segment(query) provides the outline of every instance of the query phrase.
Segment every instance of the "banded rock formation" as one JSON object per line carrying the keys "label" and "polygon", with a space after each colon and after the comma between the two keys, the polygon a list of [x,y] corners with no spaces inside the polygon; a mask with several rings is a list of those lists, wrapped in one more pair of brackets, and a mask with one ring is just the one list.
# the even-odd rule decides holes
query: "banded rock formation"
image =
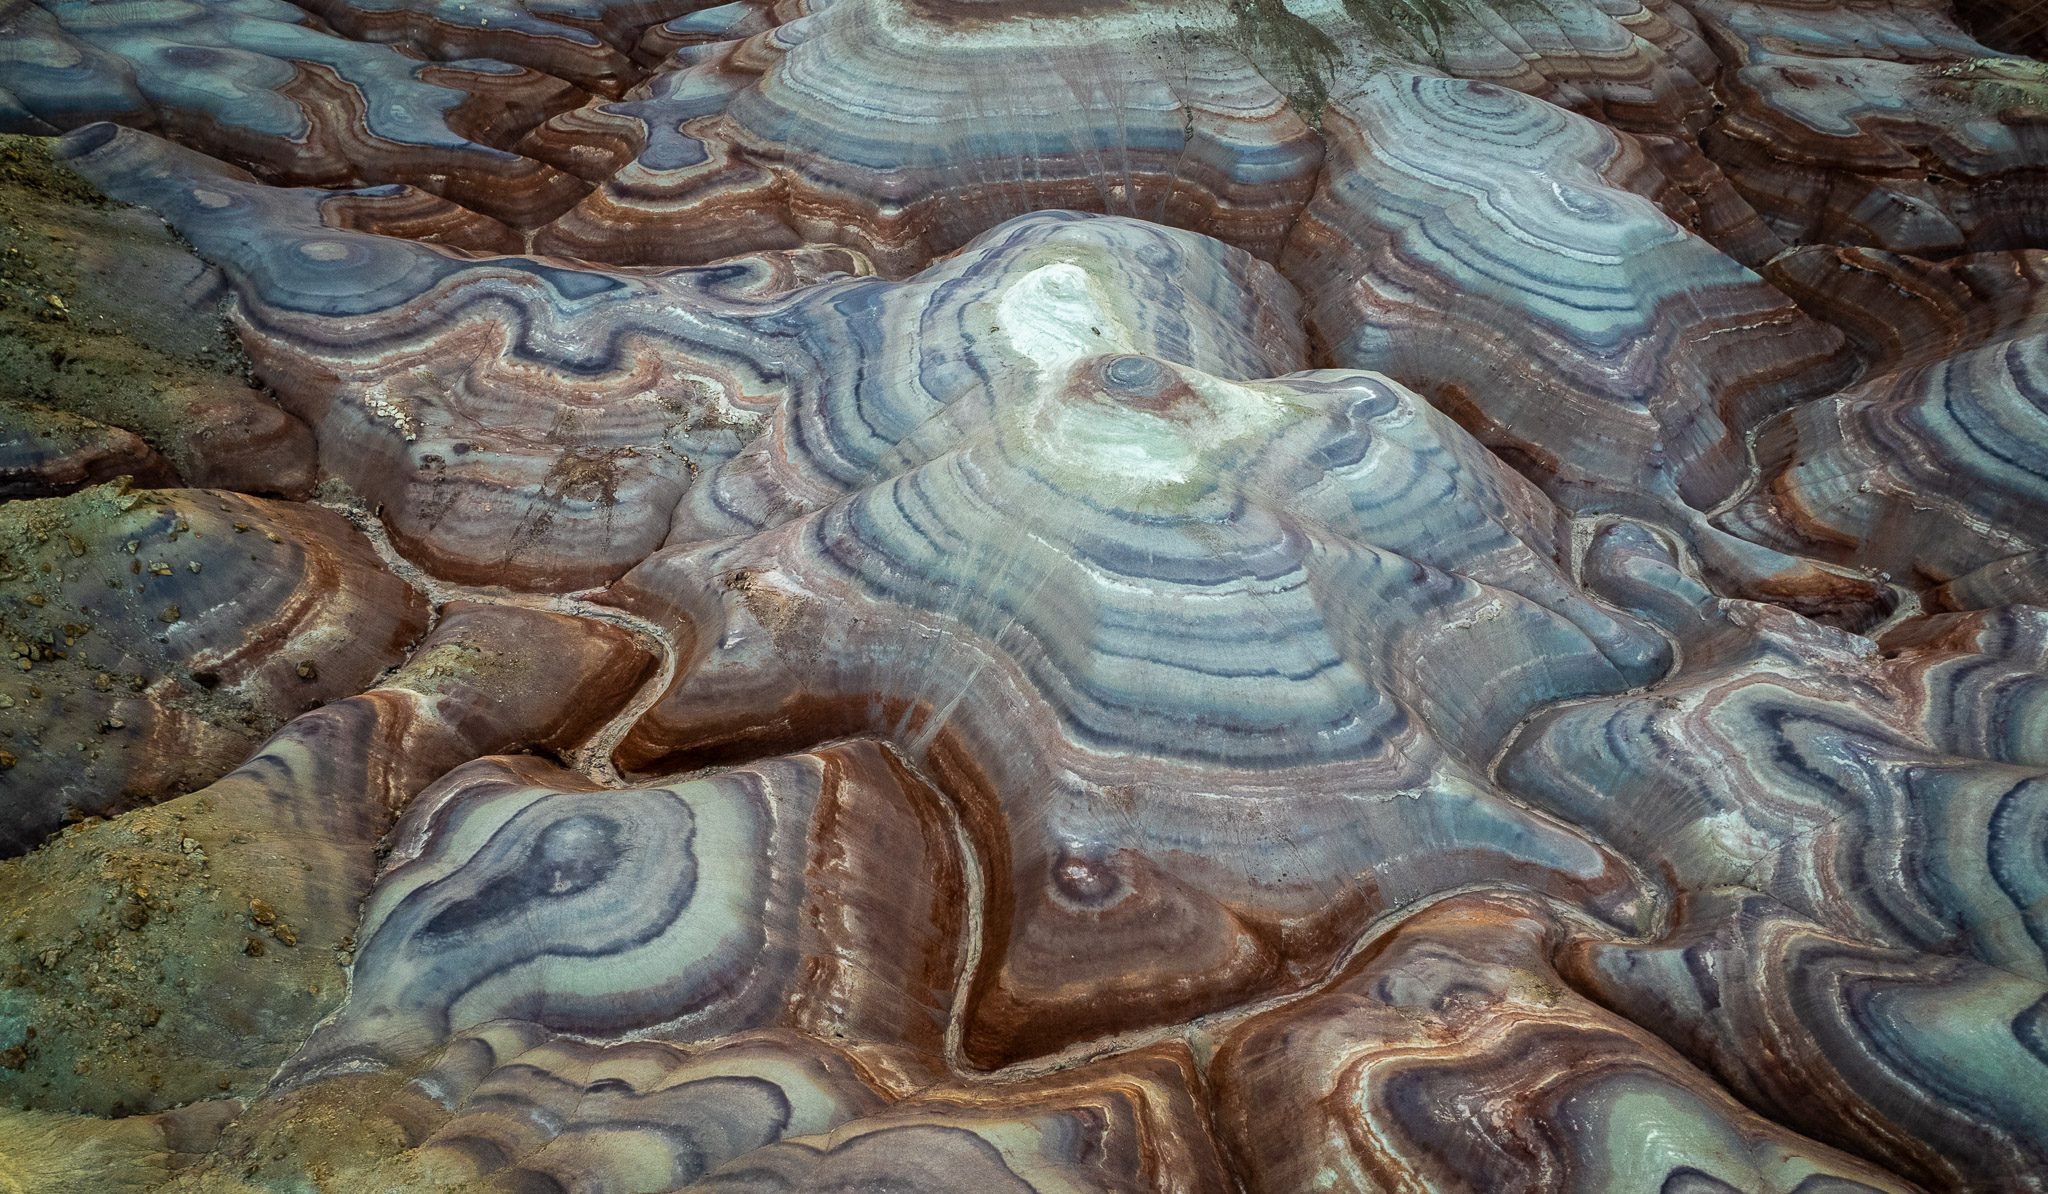
{"label": "banded rock formation", "polygon": [[[118,685],[0,709],[41,736],[13,759],[37,795],[0,827],[30,846],[57,822],[50,794],[101,812],[0,867],[0,1096],[0,1173],[199,1194],[348,1189],[719,1191],[1729,1190],[2042,1192],[2048,962],[2048,555],[2038,524],[2039,65],[1994,58],[1919,0],[1646,0],[939,4],[934,0],[247,0],[0,4],[0,127],[46,133],[113,204],[34,153],[5,158],[0,293],[16,490],[222,478],[105,513],[114,550],[23,502],[0,601],[37,686],[120,632],[162,739],[134,758],[194,766],[193,785],[109,773]],[[226,318],[269,405],[230,350],[208,369],[279,433],[249,424],[204,445],[182,397],[159,428],[90,404],[86,379],[185,352],[160,333]],[[249,700],[243,763],[170,742],[197,701]],[[162,556],[262,533],[318,550]],[[162,587],[177,622],[129,601]],[[48,748],[90,716],[86,751]]]}
{"label": "banded rock formation", "polygon": [[[2048,984],[1992,965],[1883,947],[1830,932],[1761,895],[1724,888],[1690,900],[1672,934],[1650,945],[1581,940],[1557,957],[1573,984],[1686,1053],[1750,1106],[1786,1124],[1871,1158],[1931,1189],[2041,1189],[2048,1165],[2048,1053],[2041,1044]],[[1969,1036],[1970,1066],[1950,1063],[1963,1035]]]}
{"label": "banded rock formation", "polygon": [[1314,183],[1322,155],[1313,127],[1346,90],[1345,77],[1391,60],[1495,82],[1661,136],[1690,134],[1708,119],[1713,60],[1682,10],[1670,4],[1558,2],[1539,14],[1481,0],[1431,0],[1397,5],[1084,3],[1012,13],[983,5],[814,0],[801,4],[738,3],[690,14],[648,31],[640,55],[661,68],[623,98],[556,116],[527,138],[520,149],[597,185],[591,195],[535,238],[542,250],[610,262],[693,264],[732,254],[820,241],[848,245],[870,256],[886,276],[904,276],[1010,218],[1059,207],[1131,216],[1213,235],[1268,259],[1278,254]]}
{"label": "banded rock formation", "polygon": [[1720,525],[1754,542],[1889,573],[1941,608],[1967,608],[2047,598],[2037,560],[2047,531],[2041,524],[2048,433],[2037,376],[2048,322],[2043,322],[2039,251],[1973,255],[1938,264],[1871,250],[1829,249],[1803,252],[1774,264],[1773,273],[1846,324],[1876,365],[1872,376],[1838,395],[1782,413],[1762,429],[1753,446],[1761,472],[1754,490],[1720,517]]}
{"label": "banded rock formation", "polygon": [[1782,294],[1673,220],[1651,199],[1671,186],[1637,142],[1591,121],[1490,84],[1386,71],[1367,84],[1329,124],[1333,169],[1293,234],[1282,268],[1313,297],[1310,318],[1337,362],[1386,372],[1425,393],[1574,512],[1621,511],[1659,519],[1684,535],[1723,585],[1857,622],[1878,607],[1883,595],[1868,582],[1726,536],[1701,516],[1738,490],[1745,478],[1744,437],[1767,417],[1850,381],[1855,367],[1840,332],[1805,315]]}
{"label": "banded rock formation", "polygon": [[74,829],[48,847],[5,864],[0,922],[12,926],[1,965],[12,978],[0,990],[0,1025],[12,1065],[0,1068],[0,1090],[15,1104],[121,1113],[165,1107],[227,1090],[254,1095],[347,991],[344,965],[376,867],[378,841],[410,799],[439,775],[472,758],[519,748],[566,749],[619,706],[650,662],[615,626],[534,611],[451,604],[400,670],[381,686],[297,717],[238,768],[206,788],[122,817]]}
{"label": "banded rock formation", "polygon": [[493,144],[512,140],[555,112],[578,104],[585,93],[551,76],[484,58],[444,64],[419,62],[387,47],[339,38],[317,27],[307,12],[281,0],[94,4],[87,0],[9,0],[0,13],[0,63],[5,65],[5,133],[51,133],[106,119],[207,146],[284,184],[344,185],[417,182],[513,223],[529,225],[549,219],[582,197],[576,179]]}
{"label": "banded rock formation", "polygon": [[2039,979],[2048,977],[2047,873],[2036,847],[2048,805],[2039,707],[2045,695],[2038,658],[1923,648],[1883,660],[1874,644],[1766,607],[1729,603],[1688,637],[1684,670],[1641,692],[1544,711],[1533,718],[1500,761],[1500,777],[1510,792],[1593,830],[1685,892],[1744,885],[1766,893],[1811,920],[1857,940],[1972,958]]}
{"label": "banded rock formation", "polygon": [[142,491],[111,483],[65,498],[0,505],[0,553],[9,583],[0,618],[11,658],[0,678],[0,733],[8,755],[0,780],[0,853],[23,853],[71,818],[106,815],[203,787],[235,767],[272,731],[308,708],[361,691],[401,658],[427,626],[427,604],[379,562],[366,541],[339,516],[315,507],[199,490]]}
{"label": "banded rock formation", "polygon": [[[958,801],[986,871],[985,942],[965,1039],[971,1056],[1004,1062],[1296,987],[1327,964],[1344,939],[1333,927],[1462,882],[1509,878],[1579,900],[1624,924],[1643,912],[1639,881],[1598,844],[1498,798],[1481,769],[1520,716],[1543,703],[1647,683],[1669,662],[1662,637],[1587,600],[1558,568],[1564,523],[1554,506],[1417,397],[1372,374],[1325,371],[1243,383],[1141,352],[1150,329],[1073,258],[1025,257],[988,313],[991,383],[942,406],[918,391],[786,405],[774,428],[692,492],[745,500],[679,509],[672,545],[627,575],[608,598],[675,627],[689,662],[615,755],[634,773],[742,759],[852,733],[885,735]],[[1283,855],[1226,828],[1248,817],[1289,838]],[[1189,346],[1230,342],[1190,309]],[[769,527],[735,536],[737,510],[775,514]]]}
{"label": "banded rock formation", "polygon": [[1565,986],[1549,959],[1567,930],[1553,912],[1522,895],[1471,895],[1442,902],[1400,924],[1324,993],[1249,1021],[1225,1043],[1217,1059],[1220,1124],[1254,1191],[1409,1188],[1572,1191],[1635,1189],[1850,1194],[1913,1189],[1871,1165],[1795,1135],[1746,1108],[1648,1033]]}
{"label": "banded rock formation", "polygon": [[964,895],[952,828],[935,795],[873,743],[857,743],[759,763],[683,784],[613,791],[540,761],[489,758],[457,769],[420,796],[396,828],[394,850],[364,911],[350,1000],[286,1068],[286,1080],[416,1059],[468,1027],[499,1019],[526,1019],[555,1030],[597,1036],[656,1026],[675,1039],[703,1039],[780,1022],[824,1038],[849,1036],[939,1053],[951,1004]]}
{"label": "banded rock formation", "polygon": [[1961,252],[2038,247],[2042,234],[2045,78],[2038,62],[2004,57],[1968,37],[1942,6],[1911,0],[1847,3],[1764,0],[1698,0],[1690,6],[1724,62],[1717,92],[1728,109],[1702,136],[1702,144],[1736,188],[1786,241],[1857,245],[1935,257]]}

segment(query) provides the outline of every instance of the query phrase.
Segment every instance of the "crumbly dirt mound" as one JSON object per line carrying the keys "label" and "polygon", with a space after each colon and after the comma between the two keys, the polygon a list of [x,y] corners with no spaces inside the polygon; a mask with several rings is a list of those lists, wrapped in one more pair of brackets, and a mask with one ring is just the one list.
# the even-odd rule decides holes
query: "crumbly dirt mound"
{"label": "crumbly dirt mound", "polygon": [[[0,135],[0,473],[36,469],[39,441],[81,437],[80,419],[133,433],[163,455],[187,483],[301,497],[313,480],[312,441],[307,429],[255,389],[248,359],[223,315],[224,281],[147,210],[109,202],[83,179],[54,161],[46,138]],[[110,477],[103,468],[95,475],[44,485],[42,493],[56,493]]]}
{"label": "crumbly dirt mound", "polygon": [[[247,1003],[277,1006],[279,988],[289,989],[287,1022],[300,1031],[337,1003],[344,989],[344,957],[330,950],[301,949],[294,930],[263,897],[260,878],[226,871],[216,858],[234,856],[234,841],[207,797],[199,796],[107,821],[77,825],[30,856],[0,863],[0,888],[14,897],[0,933],[0,1096],[14,1103],[116,1116],[158,1110],[203,1099],[258,1094],[294,1040],[278,1039],[257,1064],[238,1064],[205,1042],[218,1034],[264,1037],[270,1025],[196,1023],[180,997],[197,983],[243,985],[264,995]],[[110,1092],[140,1090],[151,1094],[137,1106]]]}

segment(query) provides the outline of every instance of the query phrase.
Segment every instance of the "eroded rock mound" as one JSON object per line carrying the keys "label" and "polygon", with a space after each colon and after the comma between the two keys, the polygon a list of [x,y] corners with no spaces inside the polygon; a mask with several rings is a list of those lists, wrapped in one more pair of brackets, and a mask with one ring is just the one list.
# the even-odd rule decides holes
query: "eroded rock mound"
{"label": "eroded rock mound", "polygon": [[203,490],[133,490],[111,483],[64,498],[0,505],[0,555],[7,578],[0,625],[11,659],[0,675],[0,739],[9,753],[0,778],[0,850],[26,851],[69,818],[109,814],[204,787],[240,762],[267,736],[298,713],[361,690],[398,662],[427,626],[426,601],[385,568],[362,536],[337,515],[316,507]]}
{"label": "eroded rock mound", "polygon": [[0,442],[7,495],[0,512],[0,846],[1,1182],[202,1194],[360,1190],[1205,1194],[1412,1190],[2048,1194],[2048,569],[2039,64],[1993,56],[1922,0],[955,2],[951,0],[246,0],[0,4],[0,128],[65,136],[0,144]]}

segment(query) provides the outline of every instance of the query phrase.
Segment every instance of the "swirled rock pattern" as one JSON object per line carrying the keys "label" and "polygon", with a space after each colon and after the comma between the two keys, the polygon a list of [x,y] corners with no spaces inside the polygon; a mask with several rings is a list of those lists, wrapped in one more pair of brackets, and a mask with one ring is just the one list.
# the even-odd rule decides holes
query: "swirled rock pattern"
{"label": "swirled rock pattern", "polygon": [[[777,297],[801,283],[864,268],[858,259],[839,251],[769,256],[700,271],[615,275],[532,258],[475,259],[470,253],[367,231],[395,206],[409,219],[421,218],[416,194],[279,190],[151,137],[100,127],[72,140],[73,162],[117,195],[152,204],[223,266],[236,293],[235,316],[258,374],[320,435],[323,464],[382,507],[394,540],[432,571],[459,581],[575,589],[608,580],[659,546],[672,507],[695,469],[734,451],[776,398],[785,362],[778,344],[762,343],[753,325],[788,306]],[[272,230],[262,239],[242,235],[253,220]]]}
{"label": "swirled rock pattern", "polygon": [[1283,266],[1313,294],[1312,318],[1338,362],[1386,372],[1421,390],[1574,510],[1659,508],[1667,519],[1710,508],[1734,491],[1743,476],[1742,436],[1767,416],[1848,381],[1852,367],[1840,333],[1811,319],[1751,272],[1684,229],[1647,197],[1666,184],[1636,143],[1595,123],[1492,84],[1394,72],[1378,76],[1329,123],[1334,167],[1294,234]]}
{"label": "swirled rock pattern", "polygon": [[1966,608],[2048,598],[2036,579],[2044,532],[2040,519],[2048,428],[2037,378],[2047,328],[2039,251],[1973,255],[1938,264],[1874,250],[1833,248],[1803,251],[1774,263],[1773,273],[1845,326],[1873,364],[1873,376],[1836,396],[1785,412],[1761,429],[1752,447],[1762,473],[1753,491],[1719,519],[1720,525],[1754,542],[1890,573],[1938,608]]}
{"label": "swirled rock pattern", "polygon": [[617,102],[600,102],[550,120],[519,149],[598,185],[592,195],[536,237],[545,250],[598,260],[690,264],[733,253],[826,240],[862,250],[888,275],[908,273],[1002,221],[1037,210],[1071,208],[1132,216],[1211,234],[1270,259],[1311,191],[1322,155],[1312,128],[1355,70],[1389,60],[1433,64],[1460,77],[1484,79],[1657,135],[1690,134],[1708,120],[1713,59],[1683,11],[1670,4],[1560,2],[1540,14],[1476,0],[1390,5],[1071,4],[1015,17],[976,5],[816,0],[801,5],[733,4],[693,13],[648,31],[640,54],[665,68]]}
{"label": "swirled rock pattern", "polygon": [[199,789],[231,770],[286,720],[312,707],[359,691],[399,660],[427,626],[427,603],[384,568],[364,539],[339,516],[315,507],[199,490],[131,491],[112,483],[68,497],[0,505],[0,554],[10,587],[0,617],[11,659],[0,680],[0,734],[10,762],[0,774],[0,850],[14,855],[32,847],[71,817],[103,815]]}
{"label": "swirled rock pattern", "polygon": [[2039,666],[2022,658],[1928,650],[1881,660],[1873,644],[1759,607],[1731,609],[1729,629],[1693,644],[1684,673],[1645,692],[1539,713],[1503,758],[1501,774],[1510,791],[1595,830],[1634,857],[1651,861],[1683,891],[1737,884],[1766,892],[1806,917],[1857,939],[1965,957],[2046,979],[2048,870],[2035,847],[2048,806],[2041,733]]}
{"label": "swirled rock pattern", "polygon": [[1759,432],[1753,447],[1763,474],[1755,492],[1718,520],[1745,538],[1800,553],[1880,569],[1930,589],[2006,559],[2038,551],[2048,540],[2048,397],[2042,372],[2048,367],[2048,332],[1997,339],[1926,365],[1876,377],[1838,395],[1782,414]]}
{"label": "swirled rock pattern", "polygon": [[[1578,941],[1557,961],[1579,987],[1685,1052],[1753,1107],[1816,1136],[1882,1161],[1894,1171],[1934,1189],[2039,1189],[2048,1163],[2048,1059],[2040,1032],[2048,1011],[2048,985],[1992,966],[1886,948],[1832,934],[1755,893],[1721,889],[1691,901],[1675,933],[1648,946]],[[1972,1066],[1957,1068],[1946,1062],[1964,1034],[1971,1039]]]}
{"label": "swirled rock pattern", "polygon": [[286,184],[345,185],[416,181],[495,216],[526,224],[547,220],[582,197],[581,185],[552,167],[492,145],[516,138],[545,117],[579,102],[584,93],[557,78],[488,58],[426,64],[388,47],[342,39],[316,27],[307,11],[280,0],[182,0],[97,4],[84,0],[10,0],[0,12],[0,60],[19,113],[0,131],[49,133],[107,119],[204,145]]}
{"label": "swirled rock pattern", "polygon": [[1913,1],[1843,4],[1753,0],[1698,0],[1689,6],[1724,61],[1718,92],[1728,109],[1705,133],[1701,142],[1735,186],[1780,235],[1793,242],[1822,241],[1928,255],[2038,247],[2044,232],[2042,221],[2045,80],[2038,62],[2003,57],[1963,33],[1942,6]]}
{"label": "swirled rock pattern", "polygon": [[687,1040],[783,1022],[821,1036],[852,1035],[937,1052],[951,999],[963,891],[951,828],[934,795],[872,742],[755,764],[687,783],[616,792],[539,761],[485,760],[458,769],[416,800],[395,832],[395,852],[364,912],[350,1002],[285,1071],[292,1082],[326,1070],[410,1061],[475,1023],[526,1018],[559,1031],[596,1035],[657,1025]]}
{"label": "swirled rock pattern", "polygon": [[310,0],[301,6],[323,19],[332,29],[356,41],[398,46],[416,55],[438,61],[484,59],[513,64],[565,80],[585,90],[614,98],[641,73],[628,58],[645,29],[693,6],[690,0]]}
{"label": "swirled rock pattern", "polygon": [[1494,895],[1449,899],[1406,921],[1323,993],[1249,1021],[1225,1043],[1217,1060],[1221,1128],[1256,1192],[1351,1186],[1355,1189],[1609,1190],[1830,1192],[1905,1191],[1912,1188],[1873,1166],[1793,1134],[1747,1109],[1653,1036],[1567,987],[1549,961],[1566,930],[1546,907],[1525,897]]}
{"label": "swirled rock pattern", "polygon": [[[727,470],[749,485],[745,508],[788,519],[746,538],[695,539],[732,532],[732,510],[679,509],[673,544],[628,575],[611,598],[678,628],[692,663],[620,747],[617,758],[635,772],[708,763],[847,733],[884,733],[955,792],[989,870],[988,935],[966,1035],[971,1054],[1005,1061],[1298,985],[1333,956],[1332,914],[1369,914],[1459,882],[1508,877],[1581,900],[1622,923],[1638,915],[1642,890],[1619,861],[1590,840],[1499,799],[1479,771],[1516,719],[1545,702],[1654,680],[1667,661],[1663,638],[1586,600],[1557,566],[1562,519],[1545,499],[1412,393],[1369,373],[1313,372],[1245,384],[1140,352],[1142,328],[1070,260],[1039,258],[986,313],[1004,383],[938,408],[914,391],[907,406],[794,405]],[[1249,815],[1291,839],[1283,859],[1223,828]],[[833,502],[833,473],[865,483]],[[699,485],[714,495],[728,478],[712,472]],[[1076,955],[1116,960],[1092,973]]]}
{"label": "swirled rock pattern", "polygon": [[0,488],[0,602],[0,848],[0,1128],[0,1185],[226,1194],[443,1188],[493,1194],[1566,1192],[2048,1193],[2048,535],[2040,387],[2044,67],[1985,54],[1932,0],[737,0],[0,0],[0,128],[47,136],[0,139]]}
{"label": "swirled rock pattern", "polygon": [[552,1182],[562,1189],[605,1191],[680,1187],[731,1160],[789,1137],[816,1136],[883,1107],[884,1098],[849,1059],[806,1037],[770,1032],[729,1038],[695,1051],[654,1040],[593,1044],[553,1036],[530,1022],[497,1020],[457,1037],[413,1086],[453,1112],[419,1147],[420,1167],[442,1184],[471,1179],[514,1190],[523,1182]]}

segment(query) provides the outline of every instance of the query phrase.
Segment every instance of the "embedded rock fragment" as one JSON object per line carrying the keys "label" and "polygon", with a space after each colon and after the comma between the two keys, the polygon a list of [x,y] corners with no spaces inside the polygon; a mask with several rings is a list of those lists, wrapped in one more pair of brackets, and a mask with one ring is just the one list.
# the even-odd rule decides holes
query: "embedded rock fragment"
{"label": "embedded rock fragment", "polygon": [[0,1094],[17,1105],[108,1114],[155,1109],[226,1091],[252,1096],[344,996],[359,908],[376,870],[378,841],[413,794],[462,761],[524,747],[566,750],[625,701],[651,662],[623,631],[604,623],[521,609],[452,603],[403,668],[378,689],[324,706],[291,722],[236,771],[190,795],[72,830],[34,854],[0,863],[0,1047],[13,1066],[0,1066]]}
{"label": "embedded rock fragment", "polygon": [[29,850],[68,818],[107,815],[204,787],[240,763],[270,732],[308,708],[361,691],[400,659],[427,626],[427,603],[379,562],[368,542],[339,516],[317,507],[197,490],[140,491],[109,484],[63,498],[0,505],[0,631],[11,655],[0,677],[0,742],[10,757],[0,776],[0,854]]}
{"label": "embedded rock fragment", "polygon": [[1509,1191],[1768,1191],[1780,1194],[1907,1192],[1914,1188],[1870,1164],[1783,1128],[1751,1111],[1653,1035],[1568,988],[1549,960],[1570,931],[1567,920],[1527,895],[1479,892],[1436,903],[1389,930],[1331,985],[1308,998],[1252,1019],[1227,1038],[1214,1063],[1220,1131],[1255,1194],[1305,1190],[1462,1189]]}
{"label": "embedded rock fragment", "polygon": [[[679,510],[673,544],[628,575],[608,598],[675,627],[689,664],[614,755],[638,775],[749,758],[854,733],[886,736],[959,804],[986,871],[985,936],[965,1047],[982,1064],[1040,1055],[1093,1036],[1183,1018],[1301,985],[1329,963],[1357,920],[1458,883],[1512,878],[1632,924],[1643,889],[1604,847],[1496,796],[1483,766],[1521,715],[1549,702],[1647,683],[1669,662],[1662,637],[1585,599],[1557,564],[1567,525],[1554,506],[1416,396],[1375,375],[1327,370],[1246,383],[1144,353],[1145,327],[1070,261],[1026,258],[1002,300],[982,309],[988,386],[963,388],[944,406],[907,387],[851,405],[822,394],[786,405],[760,446],[699,482],[707,496],[744,482],[747,501]],[[746,535],[741,511],[773,513],[768,526]]]}
{"label": "embedded rock fragment", "polygon": [[538,760],[486,759],[457,769],[419,798],[395,830],[393,856],[365,905],[350,1000],[285,1069],[285,1081],[413,1060],[477,1023],[514,1017],[586,1036],[654,1028],[675,1039],[696,1040],[771,1024],[940,1053],[958,962],[965,896],[953,829],[936,795],[877,744],[858,742],[756,763],[696,780],[615,791]]}
{"label": "embedded rock fragment", "polygon": [[523,227],[546,221],[578,200],[585,188],[553,167],[501,148],[553,113],[579,104],[585,94],[557,78],[494,60],[424,63],[385,46],[349,41],[326,32],[306,10],[278,0],[250,0],[96,3],[85,0],[8,0],[0,9],[0,64],[22,113],[0,131],[48,133],[107,119],[213,149],[283,184],[343,186],[390,182],[415,183]]}

